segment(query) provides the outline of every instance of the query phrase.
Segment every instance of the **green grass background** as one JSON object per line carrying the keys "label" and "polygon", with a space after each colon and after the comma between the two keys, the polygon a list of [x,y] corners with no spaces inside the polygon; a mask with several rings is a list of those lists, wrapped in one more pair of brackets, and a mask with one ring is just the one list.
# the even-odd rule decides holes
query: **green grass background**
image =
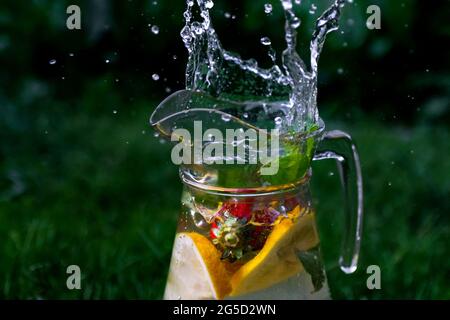
{"label": "green grass background", "polygon": [[[159,143],[148,124],[149,115],[167,91],[184,88],[183,77],[187,55],[179,36],[185,1],[132,1],[46,0],[26,1],[0,0],[0,299],[157,299],[162,297],[178,215],[181,186],[176,167],[170,163],[170,145]],[[356,0],[343,11],[341,30],[328,37],[321,60],[318,95],[320,113],[329,129],[343,129],[351,134],[359,147],[364,179],[365,215],[360,264],[356,274],[348,276],[341,273],[337,264],[342,233],[343,201],[334,161],[313,163],[312,192],[317,210],[322,247],[333,297],[341,299],[450,299],[450,216],[450,73],[447,44],[450,36],[448,1],[392,0]],[[282,12],[276,10],[268,17],[263,10],[264,3],[280,4],[278,0],[217,1],[215,5],[214,24],[225,47],[263,62],[269,59],[259,42],[261,36],[269,36],[278,52],[284,48]],[[299,48],[302,57],[306,57],[314,17],[307,12],[313,2],[319,4],[317,14],[331,1],[303,0]],[[68,31],[65,27],[68,4],[79,4],[82,10],[82,31]],[[382,11],[382,30],[370,30],[365,27],[366,9],[369,4],[378,4]],[[82,290],[68,291],[66,267],[73,264],[79,265],[82,273]],[[382,290],[367,290],[368,265],[380,265]],[[149,24],[161,27],[158,36],[150,31]],[[225,18],[225,12],[237,15],[236,21]],[[152,81],[152,73],[160,74],[160,81]]]}
{"label": "green grass background", "polygon": [[[156,139],[146,121],[156,103],[143,101],[120,105],[111,110],[95,111],[99,104],[105,106],[109,87],[107,79],[94,85],[96,94],[85,93],[83,109],[71,108],[61,102],[44,99],[41,110],[30,110],[26,118],[19,117],[25,109],[18,109],[10,114],[10,121],[21,120],[17,132],[8,132],[9,144],[2,144],[3,155],[2,169],[8,178],[3,179],[0,207],[0,298],[46,299],[59,298],[109,299],[124,298],[157,299],[162,296],[178,214],[181,186],[175,165],[170,164],[170,146]],[[419,125],[412,127],[388,126],[374,120],[353,118],[351,122],[333,122],[325,118],[329,129],[344,129],[351,133],[359,146],[364,178],[365,200],[365,221],[360,266],[354,275],[346,276],[339,271],[337,260],[342,232],[342,196],[334,161],[314,163],[312,183],[314,202],[317,208],[324,255],[334,298],[357,299],[431,298],[450,299],[449,280],[449,242],[450,134],[447,127]],[[82,273],[82,290],[69,291],[66,287],[66,267],[72,264],[80,265]],[[382,289],[370,291],[366,286],[366,267],[373,264],[381,266]]]}

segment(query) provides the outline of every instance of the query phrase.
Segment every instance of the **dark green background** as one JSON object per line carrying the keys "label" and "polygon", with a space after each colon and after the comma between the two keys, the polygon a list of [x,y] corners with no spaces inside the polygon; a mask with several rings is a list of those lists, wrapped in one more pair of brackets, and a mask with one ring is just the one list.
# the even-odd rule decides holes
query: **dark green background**
{"label": "dark green background", "polygon": [[[46,299],[51,298],[125,298],[154,299],[162,296],[176,223],[181,188],[176,167],[170,164],[170,146],[159,142],[148,125],[149,114],[170,91],[183,88],[186,54],[179,36],[184,6],[183,0],[134,1],[19,1],[7,0],[0,3],[0,298]],[[341,128],[352,134],[359,147],[364,177],[366,215],[360,265],[355,275],[345,276],[337,268],[337,258],[341,236],[342,201],[335,163],[314,163],[313,192],[330,284],[335,298],[354,299],[450,299],[449,277],[450,151],[450,93],[448,1],[355,1],[344,10],[341,32],[330,35],[320,62],[319,109],[329,129]],[[225,47],[239,52],[246,58],[256,56],[264,66],[269,61],[258,38],[269,35],[279,52],[283,47],[283,19],[274,0],[275,12],[268,18],[263,11],[264,0],[233,1],[216,0],[214,23]],[[65,28],[66,6],[77,3],[82,9],[82,31],[70,31]],[[313,23],[308,11],[311,1],[305,1],[300,14],[305,17],[299,48],[305,57]],[[382,29],[370,31],[365,27],[366,9],[369,4],[379,4],[382,15]],[[66,267],[72,264],[80,265],[82,272],[82,290],[69,291],[66,287]],[[366,286],[366,267],[373,264],[379,265],[382,273],[382,290],[369,291]],[[159,35],[151,33],[148,23],[160,26]],[[319,14],[329,1],[317,1]],[[224,18],[225,11],[237,16],[235,20]],[[154,73],[160,74],[160,81],[151,80]]]}

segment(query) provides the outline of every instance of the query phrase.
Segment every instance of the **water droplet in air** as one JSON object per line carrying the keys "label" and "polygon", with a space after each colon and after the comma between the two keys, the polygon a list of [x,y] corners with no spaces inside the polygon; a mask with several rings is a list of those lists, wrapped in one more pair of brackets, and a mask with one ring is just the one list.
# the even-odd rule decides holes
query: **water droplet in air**
{"label": "water droplet in air", "polygon": [[52,65],[56,64],[57,60],[56,62],[56,59],[51,59],[49,62],[50,65]]}
{"label": "water droplet in air", "polygon": [[274,120],[276,125],[281,125],[283,121],[281,117],[276,117]]}
{"label": "water droplet in air", "polygon": [[229,122],[231,120],[231,116],[228,114],[223,114],[221,118],[224,122]]}
{"label": "water droplet in air", "polygon": [[156,35],[159,34],[160,30],[158,26],[157,25],[153,25],[151,28],[151,32]]}
{"label": "water droplet in air", "polygon": [[224,13],[225,18],[229,19],[230,17],[231,19],[231,14],[227,12]]}
{"label": "water droplet in air", "polygon": [[69,53],[69,55],[70,57],[74,57],[74,53]]}
{"label": "water droplet in air", "polygon": [[337,73],[341,75],[344,73],[344,69],[342,68],[338,68]]}
{"label": "water droplet in air", "polygon": [[331,170],[328,174],[329,177],[330,175],[330,177],[335,175],[336,174],[332,171]]}
{"label": "water droplet in air", "polygon": [[117,110],[113,110],[113,114],[117,114],[119,112]]}
{"label": "water droplet in air", "polygon": [[284,10],[291,10],[292,8],[292,1],[290,0],[282,0],[282,3]]}
{"label": "water droplet in air", "polygon": [[155,74],[152,75],[152,79],[155,81],[158,81],[160,79],[159,75],[155,73]]}
{"label": "water droplet in air", "polygon": [[243,116],[243,118],[247,119],[249,117],[248,113],[244,113]]}
{"label": "water droplet in air", "polygon": [[109,64],[110,62],[109,58],[108,60],[107,58],[105,61],[106,64]]}
{"label": "water droplet in air", "polygon": [[264,5],[264,11],[267,15],[268,14],[272,13],[273,8],[271,4],[268,3]]}
{"label": "water droplet in air", "polygon": [[309,11],[310,14],[315,14],[317,9],[317,6],[315,4],[311,4],[311,7]]}
{"label": "water droplet in air", "polygon": [[392,183],[390,182],[388,182],[388,186],[392,186]]}
{"label": "water droplet in air", "polygon": [[205,6],[208,10],[209,9],[213,8],[214,4],[214,2],[210,0],[207,0],[205,4]]}
{"label": "water droplet in air", "polygon": [[266,46],[272,45],[271,44],[271,40],[267,37],[262,37],[260,40],[261,44],[265,45]]}

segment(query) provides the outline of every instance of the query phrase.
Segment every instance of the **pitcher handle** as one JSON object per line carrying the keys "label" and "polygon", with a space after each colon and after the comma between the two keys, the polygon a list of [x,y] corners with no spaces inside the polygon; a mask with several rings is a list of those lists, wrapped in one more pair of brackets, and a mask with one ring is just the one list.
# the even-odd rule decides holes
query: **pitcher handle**
{"label": "pitcher handle", "polygon": [[344,194],[345,222],[341,253],[339,260],[339,264],[342,271],[348,275],[356,271],[358,262],[362,232],[363,214],[363,186],[360,162],[357,149],[350,135],[344,132],[335,129],[334,131],[326,132],[318,146],[316,153],[313,160],[335,159],[339,171]]}

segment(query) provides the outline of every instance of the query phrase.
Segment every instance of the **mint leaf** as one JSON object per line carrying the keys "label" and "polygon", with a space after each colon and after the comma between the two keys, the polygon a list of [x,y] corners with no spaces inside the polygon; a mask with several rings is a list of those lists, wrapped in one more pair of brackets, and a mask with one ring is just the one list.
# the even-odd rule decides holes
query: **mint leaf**
{"label": "mint leaf", "polygon": [[324,267],[322,261],[319,247],[318,246],[313,249],[306,251],[299,251],[298,256],[305,269],[306,272],[311,276],[313,285],[316,293],[322,288],[325,281],[325,276]]}

